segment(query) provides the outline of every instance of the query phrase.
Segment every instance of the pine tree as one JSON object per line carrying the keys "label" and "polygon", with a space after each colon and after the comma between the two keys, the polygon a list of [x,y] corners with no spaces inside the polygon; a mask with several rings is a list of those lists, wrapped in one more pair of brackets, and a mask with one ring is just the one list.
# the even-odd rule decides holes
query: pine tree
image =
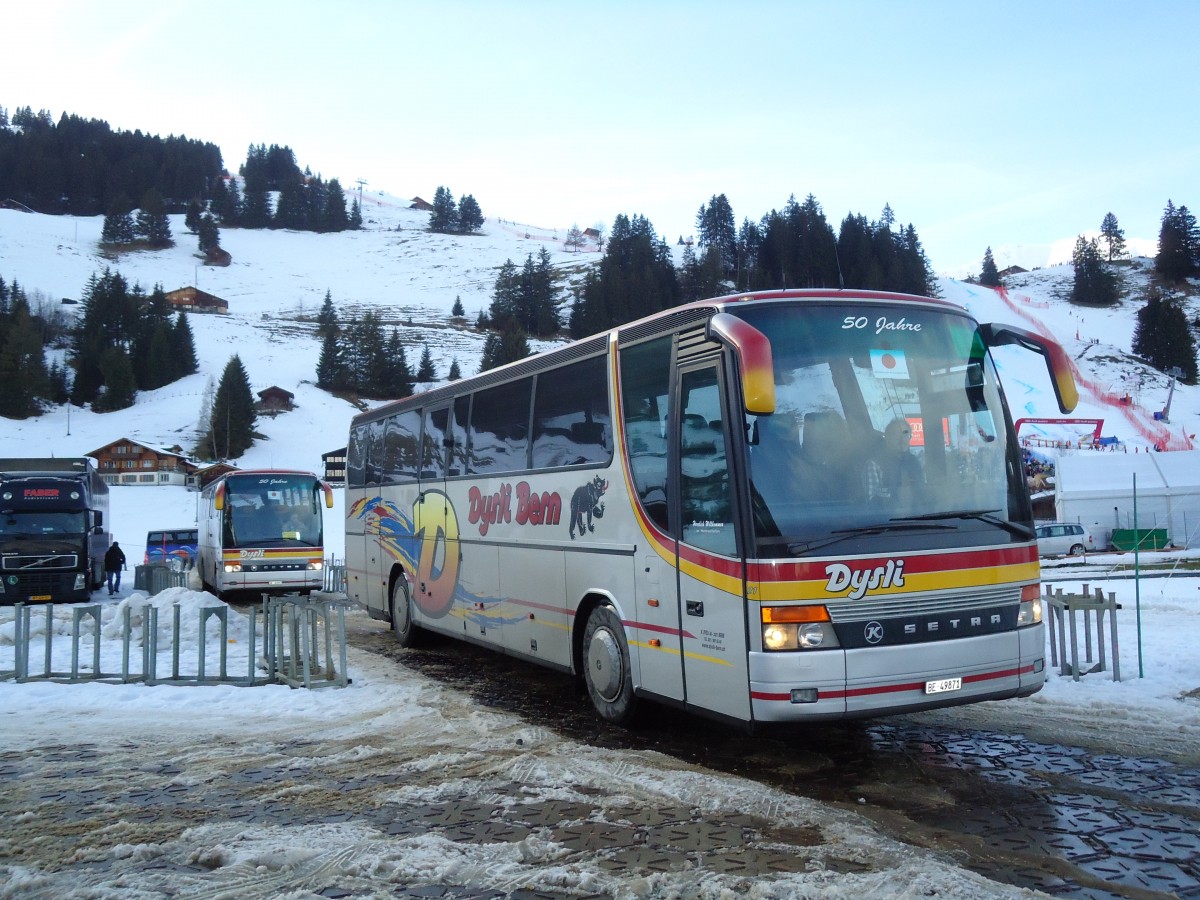
{"label": "pine tree", "polygon": [[218,250],[220,243],[220,233],[216,220],[210,213],[204,213],[197,223],[198,243],[200,252],[206,254],[211,250]]}
{"label": "pine tree", "polygon": [[714,248],[717,252],[723,279],[736,280],[738,257],[737,250],[737,231],[732,207],[724,194],[712,196],[708,205],[702,205],[697,213],[696,222],[698,237],[698,244],[701,249]]}
{"label": "pine tree", "polygon": [[231,226],[239,223],[242,202],[236,180],[232,177],[217,179],[211,206],[212,211],[223,225]]}
{"label": "pine tree", "polygon": [[456,298],[452,307],[451,313],[452,317],[459,318],[465,318],[465,311],[462,303],[460,297],[456,295]]}
{"label": "pine tree", "polygon": [[1091,305],[1114,305],[1119,299],[1119,286],[1116,276],[1107,269],[1100,253],[1097,239],[1088,240],[1079,235],[1073,252],[1074,278],[1070,299],[1072,303]]}
{"label": "pine tree", "polygon": [[110,412],[128,408],[134,404],[137,392],[137,384],[131,359],[123,348],[114,346],[106,349],[101,357],[99,365],[104,379],[104,390],[92,403],[93,410],[97,412]]}
{"label": "pine tree", "polygon": [[267,228],[271,223],[272,217],[270,204],[266,188],[252,188],[248,180],[247,181],[240,210],[239,223],[242,227],[254,229]]}
{"label": "pine tree", "polygon": [[453,382],[461,379],[462,375],[457,359],[453,357],[447,377],[449,381]]}
{"label": "pine tree", "polygon": [[105,217],[102,229],[101,242],[109,244],[124,244],[131,243],[135,240],[136,234],[129,201],[124,196],[118,195],[110,204],[108,212]]}
{"label": "pine tree", "polygon": [[1177,366],[1183,372],[1181,379],[1193,385],[1197,379],[1197,364],[1195,344],[1183,310],[1178,304],[1165,297],[1157,287],[1151,287],[1146,296],[1146,304],[1138,312],[1132,343],[1133,352],[1149,361],[1152,366],[1163,372]]}
{"label": "pine tree", "polygon": [[327,289],[322,305],[317,317],[317,333],[319,337],[336,336],[339,330],[338,316],[332,300],[331,291]]}
{"label": "pine tree", "polygon": [[413,393],[413,376],[407,361],[406,354],[401,341],[398,328],[392,327],[385,350],[386,370],[384,389],[386,398],[397,399],[409,396]]}
{"label": "pine tree", "polygon": [[327,390],[333,390],[343,382],[344,378],[342,359],[338,339],[338,333],[336,329],[324,333],[316,370],[316,383],[318,387]]}
{"label": "pine tree", "polygon": [[1001,281],[993,255],[990,246],[986,249],[979,278],[979,284],[989,287],[997,287],[1001,286]]}
{"label": "pine tree", "polygon": [[204,442],[214,447],[220,459],[237,459],[253,444],[256,414],[248,377],[239,356],[235,354],[230,359],[223,373],[212,403],[209,440]]}
{"label": "pine tree", "polygon": [[136,231],[138,236],[144,238],[150,247],[160,249],[172,246],[173,242],[169,222],[162,197],[156,189],[152,188],[146,191],[136,218]]}
{"label": "pine tree", "polygon": [[358,198],[354,198],[352,202],[348,225],[350,230],[361,230],[363,225],[363,218],[360,203]]}
{"label": "pine tree", "polygon": [[429,230],[436,233],[453,233],[459,231],[459,213],[452,194],[449,189],[440,185],[435,191],[429,223]]}
{"label": "pine tree", "polygon": [[171,334],[172,364],[172,381],[194,374],[198,371],[198,364],[193,336],[190,327],[190,323],[186,313],[181,310],[177,315]]}
{"label": "pine tree", "polygon": [[487,321],[499,329],[508,321],[517,320],[521,313],[521,279],[520,274],[511,259],[507,259],[498,272],[494,286],[491,304],[488,311]]}
{"label": "pine tree", "polygon": [[351,226],[347,215],[345,196],[339,181],[335,178],[330,180],[325,186],[319,226],[317,230],[326,233],[335,233],[344,231]]}
{"label": "pine tree", "polygon": [[41,329],[32,315],[22,292],[14,289],[0,346],[0,383],[4,386],[0,393],[0,416],[11,418],[26,418],[41,413],[39,399],[49,396],[50,384],[46,368]]}
{"label": "pine tree", "polygon": [[458,206],[458,229],[461,233],[468,234],[479,230],[484,222],[484,217],[478,203],[472,195],[468,194],[461,197]]}
{"label": "pine tree", "polygon": [[185,228],[191,233],[198,234],[202,210],[199,201],[193,198],[188,204],[185,215]]}
{"label": "pine tree", "polygon": [[585,242],[585,238],[581,229],[574,223],[568,230],[564,239],[564,248],[574,252],[578,252]]}
{"label": "pine tree", "polygon": [[514,322],[510,320],[499,332],[491,332],[485,340],[479,372],[484,372],[502,365],[529,357],[530,350],[526,333]]}
{"label": "pine tree", "polygon": [[1107,245],[1107,258],[1109,262],[1126,255],[1126,245],[1123,231],[1119,226],[1117,218],[1112,212],[1108,212],[1103,218],[1100,230],[1102,241]]}
{"label": "pine tree", "polygon": [[431,383],[437,380],[436,372],[429,347],[426,343],[424,347],[415,378],[415,381],[419,383]]}
{"label": "pine tree", "polygon": [[597,268],[588,270],[571,312],[570,329],[572,337],[582,337],[678,305],[680,290],[670,247],[658,237],[649,221],[641,216],[618,215],[606,244],[606,250]]}
{"label": "pine tree", "polygon": [[1175,207],[1170,199],[1162,218],[1154,271],[1167,283],[1178,283],[1200,271],[1200,235],[1195,218],[1185,206]]}

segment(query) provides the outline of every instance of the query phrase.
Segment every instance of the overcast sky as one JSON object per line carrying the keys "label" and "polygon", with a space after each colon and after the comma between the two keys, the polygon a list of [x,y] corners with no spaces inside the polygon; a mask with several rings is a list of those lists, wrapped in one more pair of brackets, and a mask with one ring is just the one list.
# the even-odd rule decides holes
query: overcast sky
{"label": "overcast sky", "polygon": [[1200,30],[1200,2],[905,2],[660,2],[341,2],[60,2],[0,4],[0,105],[105,119],[115,128],[215,142],[232,171],[244,162],[249,144],[289,145],[301,166],[353,188],[430,198],[438,185],[477,198],[485,214],[550,227],[610,225],[616,214],[643,214],[668,241],[694,233],[696,211],[715,194],[726,194],[739,224],[813,193],[835,229],[849,211],[875,220],[888,202],[901,224],[914,224],[937,273],[977,272],[986,246],[1002,265],[1064,261],[1077,234],[1096,231],[1106,212],[1114,211],[1127,237],[1155,242],[1166,201],[1200,210],[1200,86],[1194,50]]}

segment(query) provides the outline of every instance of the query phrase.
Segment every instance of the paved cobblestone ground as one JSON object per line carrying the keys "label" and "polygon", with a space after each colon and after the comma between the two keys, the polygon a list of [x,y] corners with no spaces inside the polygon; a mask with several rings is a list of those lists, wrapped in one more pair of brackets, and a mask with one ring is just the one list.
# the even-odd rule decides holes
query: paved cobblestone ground
{"label": "paved cobblestone ground", "polygon": [[[966,727],[948,714],[750,736],[661,709],[629,731],[598,722],[569,679],[457,644],[405,652],[375,623],[355,620],[350,630],[353,645],[457,689],[437,715],[461,719],[495,706],[517,714],[518,730],[498,735],[481,722],[479,747],[449,748],[433,737],[360,728],[345,736],[316,727],[308,736],[265,729],[261,738],[221,735],[218,721],[208,734],[83,744],[34,740],[34,747],[0,752],[0,867],[32,875],[13,887],[0,882],[0,897],[323,897],[572,898],[595,896],[819,896],[841,876],[862,876],[865,896],[887,896],[888,878],[907,864],[903,843],[864,853],[846,838],[847,811],[867,816],[891,838],[945,857],[998,883],[994,896],[1023,896],[1030,890],[1066,897],[1200,897],[1200,770],[1191,758],[1164,759],[1053,743],[1014,731]],[[758,782],[761,795],[819,800],[783,818],[770,809],[673,802],[630,786],[653,776],[654,766],[706,782],[713,770]],[[559,744],[565,737],[596,755],[628,760],[612,768],[582,767],[580,780],[547,797],[554,773],[533,747]],[[930,888],[929,895],[973,896],[969,880],[956,893]],[[648,758],[648,772],[630,772]]]}

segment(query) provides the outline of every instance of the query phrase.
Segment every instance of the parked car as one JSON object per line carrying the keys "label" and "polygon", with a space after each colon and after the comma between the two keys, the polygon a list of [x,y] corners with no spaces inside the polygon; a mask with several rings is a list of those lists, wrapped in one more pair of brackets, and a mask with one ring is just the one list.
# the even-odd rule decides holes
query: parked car
{"label": "parked car", "polygon": [[1035,530],[1040,556],[1047,557],[1070,555],[1081,556],[1086,552],[1096,549],[1093,535],[1088,527],[1075,523],[1053,523],[1037,526]]}

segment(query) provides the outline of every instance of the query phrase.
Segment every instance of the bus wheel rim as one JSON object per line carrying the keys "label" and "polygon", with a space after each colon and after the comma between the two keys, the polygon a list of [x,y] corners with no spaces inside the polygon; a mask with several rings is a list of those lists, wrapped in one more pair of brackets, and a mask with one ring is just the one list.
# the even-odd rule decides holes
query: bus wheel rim
{"label": "bus wheel rim", "polygon": [[619,695],[622,678],[622,658],[619,645],[614,635],[606,629],[599,629],[593,635],[588,651],[588,667],[591,682],[598,695],[605,701],[611,702]]}

